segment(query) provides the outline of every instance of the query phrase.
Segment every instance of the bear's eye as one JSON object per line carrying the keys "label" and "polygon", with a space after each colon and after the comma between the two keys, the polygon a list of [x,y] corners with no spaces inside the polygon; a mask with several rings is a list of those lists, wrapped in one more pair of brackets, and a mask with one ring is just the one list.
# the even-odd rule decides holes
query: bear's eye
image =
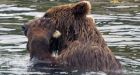
{"label": "bear's eye", "polygon": [[24,25],[20,28],[22,28],[22,32],[23,30],[25,37],[27,34],[27,30],[28,30],[27,26]]}

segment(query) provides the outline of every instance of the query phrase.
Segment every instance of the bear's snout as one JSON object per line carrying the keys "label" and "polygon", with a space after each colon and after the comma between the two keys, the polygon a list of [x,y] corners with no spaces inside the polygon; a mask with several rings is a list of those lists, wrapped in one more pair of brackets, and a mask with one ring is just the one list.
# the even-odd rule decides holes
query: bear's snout
{"label": "bear's snout", "polygon": [[46,51],[43,49],[49,49],[49,40],[45,39],[33,39],[31,42],[30,46],[32,50],[37,50],[42,51],[40,50]]}
{"label": "bear's snout", "polygon": [[49,41],[48,40],[44,38],[45,39],[33,39],[29,42],[28,47],[30,48],[28,48],[30,52],[31,56],[30,54],[31,58],[36,57],[39,59],[43,59],[47,57],[45,56],[48,56],[51,52],[49,50]]}

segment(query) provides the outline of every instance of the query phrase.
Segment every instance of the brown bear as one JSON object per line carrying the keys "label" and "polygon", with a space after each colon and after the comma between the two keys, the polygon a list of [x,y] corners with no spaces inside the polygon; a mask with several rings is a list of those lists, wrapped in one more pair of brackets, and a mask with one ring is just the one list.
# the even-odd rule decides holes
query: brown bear
{"label": "brown bear", "polygon": [[[28,39],[27,49],[28,49],[30,53],[31,59],[36,58],[40,60],[46,61],[48,63],[52,63],[65,66],[66,67],[70,68],[87,69],[95,71],[101,71],[106,72],[109,74],[115,71],[121,70],[122,67],[118,60],[115,57],[111,51],[108,47],[101,34],[98,29],[97,29],[94,21],[93,18],[87,16],[91,9],[91,4],[87,1],[82,1],[75,4],[70,4],[53,7],[48,10],[47,11],[44,16],[38,19],[35,19],[27,23],[23,28]],[[58,56],[56,57],[52,56],[53,52],[54,51],[58,51]]]}

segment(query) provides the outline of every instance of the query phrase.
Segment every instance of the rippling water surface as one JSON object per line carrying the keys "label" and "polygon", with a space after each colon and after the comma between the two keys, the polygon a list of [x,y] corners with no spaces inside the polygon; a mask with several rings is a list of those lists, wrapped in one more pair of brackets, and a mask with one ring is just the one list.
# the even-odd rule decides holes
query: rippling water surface
{"label": "rippling water surface", "polygon": [[[27,72],[27,67],[29,63],[29,55],[25,48],[26,48],[26,44],[27,40],[25,36],[24,37],[21,31],[21,25],[22,25],[29,20],[35,17],[37,17],[42,16],[44,12],[42,12],[38,9],[44,9],[36,3],[32,3],[32,5],[30,5],[30,3],[27,4],[24,2],[16,0],[12,3],[11,0],[7,1],[8,2],[0,2],[0,75],[5,75],[10,74],[14,75],[15,74],[19,75],[24,74],[45,74],[42,72]],[[114,53],[123,65],[125,74],[132,75],[140,75],[140,12],[136,11],[136,9],[133,13],[127,12],[120,12],[114,13],[114,10],[118,10],[123,8],[129,10],[126,8],[140,8],[140,5],[138,5],[116,6],[105,7],[110,11],[108,14],[101,14],[95,13],[91,15],[95,18],[98,28],[103,34],[103,36]],[[91,73],[86,73],[86,75],[91,75],[96,74],[93,72],[89,72]],[[64,75],[68,73],[62,72],[58,74],[60,74]],[[103,73],[98,73],[98,75],[106,75]],[[50,5],[48,2],[48,6]]]}

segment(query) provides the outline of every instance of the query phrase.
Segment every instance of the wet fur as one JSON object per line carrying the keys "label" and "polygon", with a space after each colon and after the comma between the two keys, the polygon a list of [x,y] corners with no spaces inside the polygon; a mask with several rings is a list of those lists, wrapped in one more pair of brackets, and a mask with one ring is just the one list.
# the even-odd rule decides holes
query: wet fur
{"label": "wet fur", "polygon": [[[48,18],[52,20],[54,22],[52,26],[53,30],[57,30],[61,32],[61,36],[58,38],[50,38],[49,41],[50,41],[49,50],[54,51],[54,50],[58,50],[59,54],[59,56],[55,58],[57,63],[66,67],[88,69],[90,69],[94,71],[105,71],[103,72],[112,71],[121,70],[122,67],[118,60],[116,59],[114,55],[108,47],[101,34],[97,28],[93,19],[89,17],[87,17],[87,15],[89,12],[91,8],[89,4],[85,2],[78,2],[80,3],[65,5],[59,6],[51,8],[47,11],[43,17],[44,18]],[[31,36],[30,34],[29,36]],[[47,23],[46,24],[47,26]]]}

